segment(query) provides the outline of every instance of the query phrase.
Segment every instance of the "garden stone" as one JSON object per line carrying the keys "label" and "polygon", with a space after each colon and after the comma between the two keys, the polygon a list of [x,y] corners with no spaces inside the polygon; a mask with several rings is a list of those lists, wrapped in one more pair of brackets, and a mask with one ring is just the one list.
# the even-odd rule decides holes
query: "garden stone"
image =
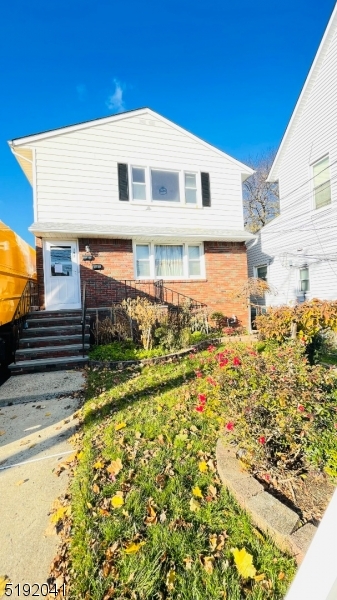
{"label": "garden stone", "polygon": [[281,548],[286,548],[290,546],[287,542],[287,537],[295,530],[299,523],[299,516],[293,511],[283,504],[277,499],[266,492],[261,493],[248,499],[246,506],[257,526],[263,530],[268,532],[274,540]]}
{"label": "garden stone", "polygon": [[296,557],[297,562],[302,562],[303,559],[308,549],[317,530],[317,527],[316,527],[310,523],[306,523],[305,525],[301,527],[296,531],[289,536],[289,540],[291,545],[292,551]]}

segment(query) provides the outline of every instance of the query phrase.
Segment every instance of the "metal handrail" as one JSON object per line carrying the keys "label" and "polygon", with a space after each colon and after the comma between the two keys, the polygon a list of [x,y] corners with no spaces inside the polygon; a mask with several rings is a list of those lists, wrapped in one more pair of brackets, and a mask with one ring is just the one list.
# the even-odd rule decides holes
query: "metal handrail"
{"label": "metal handrail", "polygon": [[82,315],[81,319],[82,333],[82,354],[84,358],[85,356],[85,338],[86,318],[86,308],[87,310],[86,303],[86,282],[83,283],[82,300]]}
{"label": "metal handrail", "polygon": [[24,288],[20,298],[11,322],[11,347],[14,364],[16,361],[16,350],[18,350],[21,333],[24,326],[25,318],[33,306],[38,306],[39,303],[38,298],[38,283],[33,280],[28,280]]}

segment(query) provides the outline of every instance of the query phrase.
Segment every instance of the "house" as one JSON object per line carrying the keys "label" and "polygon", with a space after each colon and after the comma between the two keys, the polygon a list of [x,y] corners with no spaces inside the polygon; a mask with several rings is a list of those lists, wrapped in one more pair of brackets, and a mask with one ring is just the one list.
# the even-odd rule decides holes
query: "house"
{"label": "house", "polygon": [[270,306],[295,303],[316,298],[332,300],[337,298],[337,95],[337,9],[336,5],[286,130],[268,177],[268,181],[278,181],[280,194],[280,215],[262,229],[257,240],[248,245],[249,275],[266,279],[276,293],[266,295],[265,303]]}
{"label": "house", "polygon": [[244,326],[247,322],[247,307],[245,302],[231,297],[247,279],[246,241],[255,238],[243,227],[242,183],[253,170],[148,108],[143,108],[9,141],[10,148],[33,187],[34,222],[29,229],[36,236],[37,268],[40,293],[40,307],[48,311],[80,309],[84,281],[86,284],[86,299],[89,307],[108,306],[122,298],[124,289],[151,289],[153,282],[159,281],[173,300],[179,294],[206,304],[212,310],[221,310],[228,316],[235,315]]}

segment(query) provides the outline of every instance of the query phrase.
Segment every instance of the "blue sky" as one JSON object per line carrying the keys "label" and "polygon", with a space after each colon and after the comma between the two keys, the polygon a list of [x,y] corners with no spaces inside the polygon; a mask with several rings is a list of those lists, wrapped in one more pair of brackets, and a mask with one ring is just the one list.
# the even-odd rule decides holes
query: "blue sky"
{"label": "blue sky", "polygon": [[27,229],[33,220],[31,188],[7,145],[7,140],[37,132],[144,106],[148,106],[242,161],[261,152],[278,146],[334,6],[334,0],[267,0],[207,1],[175,0],[119,2],[115,0],[13,0],[2,5],[0,30],[1,100],[0,141],[0,218],[31,244],[35,241]]}

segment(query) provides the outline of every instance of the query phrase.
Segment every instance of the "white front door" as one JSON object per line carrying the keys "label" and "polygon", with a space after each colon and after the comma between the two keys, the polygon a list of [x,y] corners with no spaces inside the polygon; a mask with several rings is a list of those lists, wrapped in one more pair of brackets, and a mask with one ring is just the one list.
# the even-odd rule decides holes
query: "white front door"
{"label": "white front door", "polygon": [[45,241],[44,248],[45,307],[49,310],[76,309],[81,308],[80,289],[80,283],[78,257],[78,246],[77,241]]}

